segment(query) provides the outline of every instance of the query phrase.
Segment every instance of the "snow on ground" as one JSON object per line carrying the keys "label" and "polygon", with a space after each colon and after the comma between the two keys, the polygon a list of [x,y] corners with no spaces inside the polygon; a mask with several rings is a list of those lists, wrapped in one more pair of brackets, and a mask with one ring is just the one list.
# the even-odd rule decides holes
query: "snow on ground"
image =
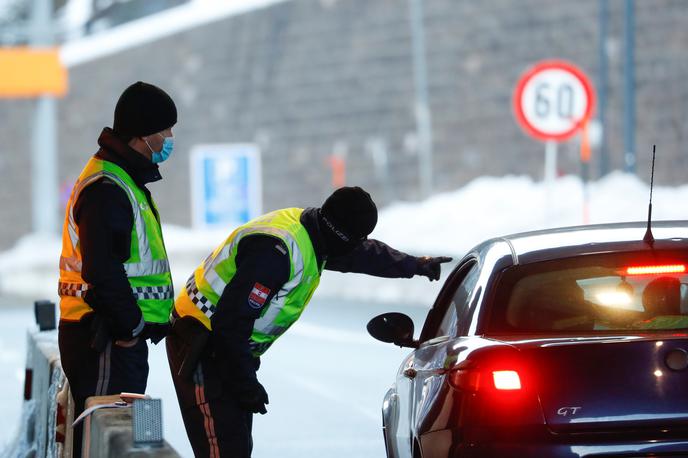
{"label": "snow on ground", "polygon": [[[500,177],[481,177],[454,191],[438,194],[420,203],[400,202],[381,209],[378,226],[372,236],[398,249],[417,255],[447,255],[459,258],[473,246],[487,238],[528,230],[583,224],[583,188],[580,179],[574,176],[563,177],[550,184],[535,181],[525,176]],[[0,294],[56,299],[57,270],[61,241],[56,237],[32,234],[21,238],[12,249],[0,254]],[[317,297],[332,297],[393,303],[428,303],[428,298],[438,292],[441,282],[428,283],[424,277],[401,281],[372,278],[360,275],[325,272]],[[616,172],[589,185],[589,223],[600,223],[645,220],[650,187],[633,175]],[[232,227],[223,232],[200,232],[181,227],[165,225],[164,232],[177,292],[200,261],[231,232]],[[688,219],[688,185],[676,187],[655,187],[653,201],[653,218],[657,220]]]}

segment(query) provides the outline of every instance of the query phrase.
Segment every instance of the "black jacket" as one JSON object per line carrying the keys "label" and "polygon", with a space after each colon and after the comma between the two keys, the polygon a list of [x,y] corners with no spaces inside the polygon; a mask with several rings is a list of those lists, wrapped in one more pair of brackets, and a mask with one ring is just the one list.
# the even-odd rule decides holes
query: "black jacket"
{"label": "black jacket", "polygon": [[[74,205],[74,218],[79,231],[82,259],[82,277],[90,286],[85,299],[97,315],[104,317],[111,336],[115,339],[128,340],[134,338],[133,332],[142,320],[142,314],[132,293],[123,265],[130,255],[131,235],[134,219],[130,202],[125,191],[108,179],[104,178],[88,186],[82,191]],[[150,193],[144,185],[162,179],[157,165],[132,149],[115,135],[111,129],[104,128],[98,140],[100,148],[94,157],[111,162],[124,169],[144,192],[151,208],[155,212]],[[159,341],[166,333],[166,325],[155,325],[147,324],[143,336]]]}
{"label": "black jacket", "polygon": [[[254,235],[243,238],[238,247],[236,261],[237,269],[235,275],[225,288],[218,302],[216,311],[211,318],[212,330],[211,340],[217,355],[221,355],[220,370],[227,382],[238,385],[256,379],[256,364],[249,348],[249,340],[256,320],[264,308],[289,278],[290,264],[286,248],[281,240],[270,236]],[[349,254],[335,258],[327,258],[327,251],[320,229],[317,208],[306,208],[302,214],[301,222],[305,227],[313,244],[319,266],[325,260],[325,269],[343,272],[352,272],[390,278],[411,278],[418,272],[418,258],[398,251],[380,241],[372,239],[366,240],[356,249]],[[257,287],[268,291],[267,300],[257,299],[251,292]]]}

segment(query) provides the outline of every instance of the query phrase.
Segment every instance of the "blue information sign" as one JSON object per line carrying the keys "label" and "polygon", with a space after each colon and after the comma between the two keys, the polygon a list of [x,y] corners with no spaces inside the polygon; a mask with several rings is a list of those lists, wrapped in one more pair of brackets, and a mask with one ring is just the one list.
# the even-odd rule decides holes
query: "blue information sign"
{"label": "blue information sign", "polygon": [[262,196],[260,161],[260,152],[255,144],[209,144],[193,147],[191,154],[191,168],[192,220],[193,228],[208,229],[230,228],[238,226],[260,215]]}

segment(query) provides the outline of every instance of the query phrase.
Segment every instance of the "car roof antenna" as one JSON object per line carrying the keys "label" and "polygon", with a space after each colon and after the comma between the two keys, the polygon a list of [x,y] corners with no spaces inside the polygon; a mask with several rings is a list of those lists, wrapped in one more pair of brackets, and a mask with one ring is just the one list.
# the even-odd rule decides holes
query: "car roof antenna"
{"label": "car roof antenna", "polygon": [[655,163],[655,157],[656,145],[653,145],[653,151],[651,171],[650,196],[648,211],[647,227],[646,232],[642,240],[649,245],[652,246],[655,240],[651,230],[652,204],[653,183]]}

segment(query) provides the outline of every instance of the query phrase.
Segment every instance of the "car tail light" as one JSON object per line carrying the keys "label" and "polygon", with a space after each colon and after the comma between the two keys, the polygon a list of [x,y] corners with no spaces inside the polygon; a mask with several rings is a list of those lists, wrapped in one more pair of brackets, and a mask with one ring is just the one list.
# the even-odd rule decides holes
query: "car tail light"
{"label": "car tail light", "polygon": [[492,375],[494,384],[497,390],[519,390],[522,388],[521,385],[520,377],[517,371],[511,370],[501,370],[499,371],[492,371]]}
{"label": "car tail light", "polygon": [[685,265],[679,264],[673,264],[669,265],[658,265],[636,266],[630,266],[626,268],[626,275],[642,275],[657,274],[678,273],[682,273],[686,271]]}
{"label": "car tail light", "polygon": [[545,424],[537,392],[536,379],[533,369],[525,358],[513,351],[487,350],[472,358],[461,362],[448,372],[447,376],[456,407],[460,413],[456,418],[459,427],[463,428],[466,437],[476,441],[488,440],[495,428],[507,427],[512,428],[527,427]]}
{"label": "car tail light", "polygon": [[502,367],[489,367],[480,368],[476,365],[465,362],[450,372],[449,381],[454,388],[470,392],[487,391],[510,392],[521,391],[523,388],[521,375],[517,369]]}
{"label": "car tail light", "polygon": [[479,390],[481,383],[481,372],[475,368],[471,367],[467,364],[462,364],[450,372],[448,378],[450,385],[456,389],[471,392],[476,392]]}

